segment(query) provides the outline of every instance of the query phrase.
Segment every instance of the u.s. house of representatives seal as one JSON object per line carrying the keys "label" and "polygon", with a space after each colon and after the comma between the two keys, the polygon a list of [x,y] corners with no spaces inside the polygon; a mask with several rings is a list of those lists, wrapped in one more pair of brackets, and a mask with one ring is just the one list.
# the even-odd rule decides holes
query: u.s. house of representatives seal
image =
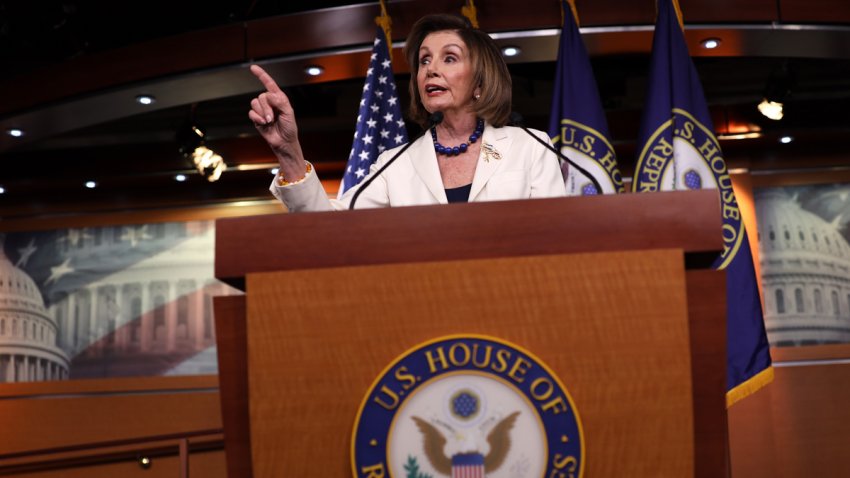
{"label": "u.s. house of representatives seal", "polygon": [[362,401],[354,426],[352,440],[352,476],[366,478],[467,478],[577,478],[582,476],[584,467],[584,441],[579,417],[568,391],[548,367],[528,351],[498,338],[475,335],[441,337],[419,345],[399,357],[380,374]]}
{"label": "u.s. house of representatives seal", "polygon": [[679,190],[718,189],[720,194],[724,249],[714,268],[725,269],[735,257],[744,241],[744,224],[721,149],[712,131],[687,111],[674,107],[672,118],[658,127],[647,142],[639,156],[634,184],[634,192],[649,192]]}

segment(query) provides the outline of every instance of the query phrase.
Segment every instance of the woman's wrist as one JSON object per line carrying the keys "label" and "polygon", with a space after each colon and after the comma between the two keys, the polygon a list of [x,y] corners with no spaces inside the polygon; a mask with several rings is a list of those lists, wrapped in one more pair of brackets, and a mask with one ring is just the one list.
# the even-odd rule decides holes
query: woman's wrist
{"label": "woman's wrist", "polygon": [[292,183],[304,178],[306,175],[307,168],[309,163],[304,159],[300,146],[297,142],[286,148],[272,148],[279,163],[279,169],[278,178],[285,178],[285,182]]}
{"label": "woman's wrist", "polygon": [[302,167],[290,167],[293,165],[287,164],[286,170],[281,164],[277,177],[276,182],[278,186],[285,186],[298,183],[304,180],[312,172],[312,165],[308,162],[304,160],[301,160]]}

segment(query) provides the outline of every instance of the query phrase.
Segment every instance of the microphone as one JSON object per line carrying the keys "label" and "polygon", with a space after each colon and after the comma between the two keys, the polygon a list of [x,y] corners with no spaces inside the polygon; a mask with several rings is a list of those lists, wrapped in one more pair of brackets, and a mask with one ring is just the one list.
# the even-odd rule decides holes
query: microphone
{"label": "microphone", "polygon": [[526,128],[523,123],[523,117],[517,112],[511,112],[509,122],[513,125],[523,129],[526,133],[566,162],[577,170],[592,182],[598,194],[603,194],[603,191],[599,182],[594,176],[571,160],[559,150],[555,148],[547,141],[542,140]]}
{"label": "microphone", "polygon": [[[400,150],[378,170],[361,185],[355,193],[350,203],[349,210],[353,210],[356,202],[360,194],[390,165],[413,144],[415,140],[409,142]],[[417,140],[426,134],[429,130],[442,122],[444,117],[443,112],[437,111],[430,115],[428,122],[428,126],[416,140]]]}

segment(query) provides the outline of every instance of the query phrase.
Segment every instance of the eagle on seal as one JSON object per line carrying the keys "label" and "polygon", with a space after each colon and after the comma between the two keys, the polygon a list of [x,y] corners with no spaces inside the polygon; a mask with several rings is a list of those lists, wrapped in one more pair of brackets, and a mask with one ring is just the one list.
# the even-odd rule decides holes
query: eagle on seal
{"label": "eagle on seal", "polygon": [[[446,455],[445,450],[448,440],[437,427],[420,418],[413,415],[413,419],[423,436],[423,448],[426,456],[435,472],[452,477],[452,457]],[[483,459],[485,473],[493,472],[503,465],[511,446],[510,431],[514,426],[520,411],[515,411],[497,423],[487,435],[486,439],[489,446],[489,451]],[[484,450],[477,449],[477,445],[473,443],[474,449],[464,450],[465,453],[480,453]]]}

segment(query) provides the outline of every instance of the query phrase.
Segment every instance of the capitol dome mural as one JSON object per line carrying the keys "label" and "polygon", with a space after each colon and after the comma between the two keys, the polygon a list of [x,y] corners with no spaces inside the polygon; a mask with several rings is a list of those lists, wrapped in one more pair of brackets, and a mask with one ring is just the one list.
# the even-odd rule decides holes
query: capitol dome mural
{"label": "capitol dome mural", "polygon": [[6,255],[4,249],[5,237],[0,233],[0,382],[22,382],[42,380],[68,379],[69,365],[68,357],[57,345],[57,325],[46,309],[40,290],[30,276],[13,264]]}
{"label": "capitol dome mural", "polygon": [[813,345],[850,342],[850,246],[845,235],[850,214],[850,185],[815,188],[776,188],[757,190],[755,198],[759,235],[760,264],[765,305],[765,322],[770,343],[775,346]]}
{"label": "capitol dome mural", "polygon": [[12,382],[65,379],[143,376],[216,374],[217,368],[212,297],[240,293],[214,278],[214,221],[189,221],[164,223],[115,225],[0,234],[4,249],[0,261],[0,381]]}

